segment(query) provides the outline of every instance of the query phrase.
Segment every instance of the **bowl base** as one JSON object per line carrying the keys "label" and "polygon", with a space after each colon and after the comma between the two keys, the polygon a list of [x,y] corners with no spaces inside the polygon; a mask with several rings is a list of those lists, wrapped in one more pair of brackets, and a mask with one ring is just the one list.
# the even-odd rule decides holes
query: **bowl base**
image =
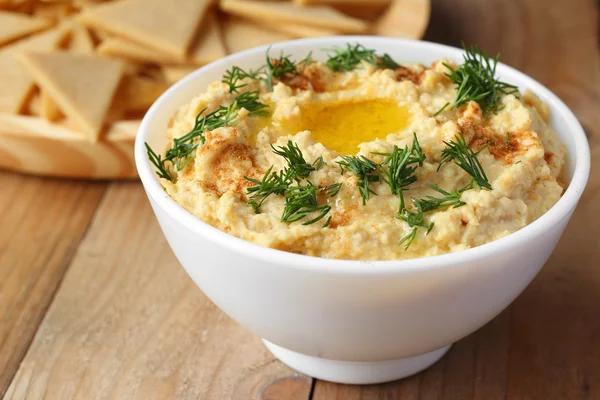
{"label": "bowl base", "polygon": [[451,345],[446,346],[433,351],[415,356],[392,360],[369,362],[359,362],[339,361],[311,356],[283,348],[263,339],[264,344],[271,353],[286,365],[297,371],[321,380],[347,384],[372,384],[392,381],[407,377],[428,368],[440,359],[449,349]]}

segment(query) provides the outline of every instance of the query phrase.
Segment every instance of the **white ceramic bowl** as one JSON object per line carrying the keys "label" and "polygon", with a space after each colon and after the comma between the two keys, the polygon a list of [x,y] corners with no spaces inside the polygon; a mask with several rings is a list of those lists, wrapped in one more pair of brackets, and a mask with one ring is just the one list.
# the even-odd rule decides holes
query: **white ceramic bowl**
{"label": "white ceramic bowl", "polygon": [[[226,69],[234,65],[252,69],[264,63],[266,46],[235,54],[199,69],[172,87],[150,108],[141,125],[135,147],[135,158],[140,177],[157,218],[174,253],[194,281],[214,303],[232,318],[264,339],[266,345],[280,360],[299,371],[318,378],[345,383],[376,383],[405,377],[430,366],[446,352],[451,344],[476,330],[496,316],[518,296],[538,272],[549,257],[569,220],[585,187],[590,167],[589,147],[584,133],[576,118],[560,99],[539,83],[506,65],[498,65],[498,73],[503,80],[534,91],[551,109],[551,123],[568,149],[566,177],[569,185],[563,196],[553,208],[532,224],[502,239],[466,251],[418,259],[374,262],[333,260],[293,254],[267,248],[236,238],[208,225],[187,212],[167,196],[159,184],[143,147],[146,141],[155,149],[164,148],[167,142],[164,136],[168,122],[176,109],[204,90],[209,83],[220,79]],[[388,38],[344,36],[291,41],[272,45],[272,55],[282,51],[299,59],[312,50],[314,58],[323,59],[325,54],[318,50],[356,42],[390,55],[399,62],[420,62],[427,65],[440,57],[462,62],[462,50],[432,43]]]}

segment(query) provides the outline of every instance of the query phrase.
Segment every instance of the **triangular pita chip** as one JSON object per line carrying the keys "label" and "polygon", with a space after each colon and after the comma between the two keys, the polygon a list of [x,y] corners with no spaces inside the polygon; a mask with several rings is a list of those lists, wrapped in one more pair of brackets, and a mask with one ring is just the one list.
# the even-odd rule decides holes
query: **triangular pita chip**
{"label": "triangular pita chip", "polygon": [[259,46],[292,39],[293,36],[273,31],[247,21],[235,17],[233,18],[228,18],[224,23],[223,31],[226,45],[229,52],[232,53]]}
{"label": "triangular pita chip", "polygon": [[324,5],[344,6],[349,5],[359,5],[364,6],[379,7],[384,6],[390,4],[391,0],[294,0],[297,4],[305,6]]}
{"label": "triangular pita chip", "polygon": [[[331,36],[339,34],[339,31],[329,29],[290,22],[285,22],[287,23],[275,24],[270,25],[270,28],[283,33],[288,34],[293,37],[299,38],[306,37],[314,37]],[[259,20],[255,20],[254,23],[257,24],[263,23]]]}
{"label": "triangular pita chip", "polygon": [[162,69],[163,74],[168,83],[172,84],[178,81],[184,77],[195,71],[198,67],[188,66],[163,66]]}
{"label": "triangular pita chip", "polygon": [[115,37],[115,35],[107,31],[100,29],[96,27],[90,27],[90,32],[92,36],[95,40],[95,42],[101,42],[110,38]]}
{"label": "triangular pita chip", "polygon": [[69,45],[69,51],[77,53],[90,54],[94,52],[94,44],[90,34],[87,29],[87,28],[78,24],[74,24],[72,30],[72,34]]}
{"label": "triangular pita chip", "polygon": [[342,32],[355,33],[365,32],[369,26],[367,22],[347,16],[331,7],[325,6],[303,7],[293,3],[285,2],[265,2],[249,0],[221,0],[220,7],[226,12],[244,17],[257,19],[269,24],[279,24],[290,22],[303,24],[338,30]]}
{"label": "triangular pita chip", "polygon": [[41,95],[39,90],[35,90],[30,94],[29,98],[26,102],[26,104],[23,108],[23,113],[27,115],[37,116],[41,116]]}
{"label": "triangular pita chip", "polygon": [[119,88],[117,97],[125,112],[145,110],[154,103],[159,96],[168,88],[167,84],[153,79],[136,76],[129,77],[126,77]]}
{"label": "triangular pita chip", "polygon": [[103,40],[96,49],[97,53],[106,56],[122,58],[135,62],[144,63],[170,64],[180,62],[177,58],[173,56],[157,50],[151,49],[126,39],[115,36]]}
{"label": "triangular pita chip", "polygon": [[79,9],[81,9],[98,6],[97,5],[107,1],[108,0],[72,0],[73,5]]}
{"label": "triangular pita chip", "polygon": [[53,21],[57,22],[65,18],[71,14],[75,11],[74,7],[68,2],[47,2],[36,4],[34,10],[34,15],[38,17],[46,18]]}
{"label": "triangular pita chip", "polygon": [[227,56],[226,48],[221,36],[217,20],[215,15],[211,14],[206,17],[197,36],[198,37],[192,45],[189,55],[183,60],[174,56],[116,36],[105,40],[98,46],[97,52],[102,55],[123,58],[136,62],[145,63],[170,64],[183,64],[203,65]]}
{"label": "triangular pita chip", "polygon": [[138,74],[139,76],[151,78],[155,80],[162,81],[166,81],[160,66],[150,65],[139,65],[136,71],[132,75]]}
{"label": "triangular pita chip", "polygon": [[31,74],[37,84],[53,98],[64,113],[69,117],[87,134],[94,140],[98,139],[104,120],[122,76],[123,72],[123,64],[119,61],[98,56],[60,52],[55,53],[25,53],[20,56],[22,63]]}
{"label": "triangular pita chip", "polygon": [[[385,9],[385,8],[389,6],[392,0],[295,0],[296,4],[299,4],[305,6],[324,5],[328,5],[333,7],[347,15],[359,18],[365,20],[372,20],[380,16]],[[405,6],[404,2],[400,1],[403,6]]]}
{"label": "triangular pita chip", "polygon": [[86,9],[79,17],[84,23],[92,25],[137,42],[183,59],[187,54],[203,16],[212,0],[122,0],[117,2],[102,4],[95,7]]}
{"label": "triangular pita chip", "polygon": [[0,46],[36,32],[40,31],[52,25],[51,21],[47,19],[33,17],[23,14],[5,11],[0,11]]}
{"label": "triangular pita chip", "polygon": [[2,131],[25,136],[31,136],[48,137],[63,140],[78,140],[87,138],[76,130],[65,129],[64,124],[55,124],[34,116],[13,115],[7,114],[0,114],[0,125]]}
{"label": "triangular pita chip", "polygon": [[220,28],[216,13],[212,12],[206,16],[202,22],[200,29],[195,40],[190,49],[189,55],[187,59],[192,63],[200,65],[204,65],[224,57],[228,54],[227,53],[222,37]]}
{"label": "triangular pita chip", "polygon": [[111,124],[108,129],[106,133],[106,140],[111,142],[126,141],[134,141],[140,126],[142,120],[124,120],[122,121],[117,121]]}
{"label": "triangular pita chip", "polygon": [[0,81],[2,88],[0,91],[0,114],[2,112],[15,114],[20,112],[33,87],[33,80],[14,56],[21,52],[26,51],[49,51],[56,48],[68,37],[69,31],[62,27],[58,27],[28,38],[22,40],[5,47],[0,50]]}
{"label": "triangular pita chip", "polygon": [[40,113],[42,117],[49,121],[53,122],[58,120],[62,118],[63,116],[61,112],[56,104],[45,90],[40,91]]}

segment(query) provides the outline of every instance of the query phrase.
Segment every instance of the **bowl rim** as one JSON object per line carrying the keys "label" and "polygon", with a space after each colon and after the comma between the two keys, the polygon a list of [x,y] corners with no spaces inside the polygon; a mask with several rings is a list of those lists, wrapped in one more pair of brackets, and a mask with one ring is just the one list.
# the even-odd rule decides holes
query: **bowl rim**
{"label": "bowl rim", "polygon": [[357,274],[372,274],[399,273],[448,267],[466,262],[470,262],[507,252],[513,247],[530,239],[542,235],[568,216],[576,206],[586,185],[590,169],[590,149],[584,131],[576,117],[563,101],[546,87],[527,75],[503,63],[498,63],[498,68],[520,77],[535,93],[544,97],[554,113],[559,113],[566,122],[574,139],[574,154],[575,165],[569,185],[557,203],[536,220],[517,231],[504,237],[476,247],[455,252],[417,258],[397,260],[378,260],[374,261],[330,259],[287,252],[259,245],[236,237],[220,230],[204,222],[184,209],[168,196],[155,177],[155,173],[148,160],[144,144],[154,115],[174,94],[199,77],[207,70],[221,67],[233,59],[242,59],[247,56],[266,51],[271,46],[275,52],[279,47],[312,44],[321,48],[330,47],[338,42],[392,42],[403,46],[420,48],[432,51],[454,52],[459,57],[465,52],[461,49],[441,44],[418,40],[369,36],[327,36],[329,37],[298,39],[261,46],[235,53],[198,69],[169,88],[150,108],[141,122],[135,142],[135,160],[140,179],[150,200],[172,218],[189,230],[199,235],[205,240],[210,240],[231,251],[270,263],[276,262],[283,268],[295,268],[332,273]]}

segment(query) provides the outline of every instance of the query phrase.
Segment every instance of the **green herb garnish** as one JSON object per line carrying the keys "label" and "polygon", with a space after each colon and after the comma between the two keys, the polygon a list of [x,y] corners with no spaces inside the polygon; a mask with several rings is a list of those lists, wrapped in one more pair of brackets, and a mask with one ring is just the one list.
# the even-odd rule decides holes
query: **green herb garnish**
{"label": "green herb garnish", "polygon": [[164,159],[159,156],[146,144],[148,155],[151,161],[156,167],[158,176],[165,179],[173,180],[173,176],[169,173],[169,164],[180,171],[186,166],[196,148],[205,142],[205,132],[223,127],[234,126],[240,109],[246,109],[249,116],[264,116],[268,115],[268,106],[259,101],[259,91],[251,91],[242,93],[236,96],[233,102],[227,106],[221,106],[217,109],[209,113],[205,114],[206,108],[202,109],[197,115],[194,123],[194,127],[186,134],[173,140],[172,146],[166,151]]}
{"label": "green herb garnish", "polygon": [[307,221],[303,222],[303,225],[308,225],[316,222],[323,218],[331,209],[331,207],[327,205],[318,205],[317,198],[317,191],[321,189],[319,186],[315,186],[310,181],[305,185],[288,186],[286,194],[286,204],[280,221],[291,223],[302,219],[314,212],[318,212],[317,216]]}
{"label": "green herb garnish", "polygon": [[259,208],[269,196],[273,194],[280,195],[284,195],[291,180],[289,174],[289,170],[284,170],[277,172],[272,172],[273,166],[271,166],[265,173],[262,179],[260,180],[248,177],[243,177],[247,180],[255,184],[255,186],[247,188],[247,193],[249,196],[248,204],[253,208],[256,213],[259,213]]}
{"label": "green herb garnish", "polygon": [[366,201],[370,198],[370,194],[376,194],[369,186],[371,182],[379,181],[379,176],[377,172],[377,164],[371,160],[363,156],[342,156],[342,161],[336,161],[340,165],[341,173],[343,174],[345,168],[357,176],[359,180],[358,183],[359,191],[361,195],[363,205],[366,205]]}
{"label": "green herb garnish", "polygon": [[263,66],[256,70],[252,70],[246,71],[234,65],[231,69],[227,70],[222,79],[222,82],[228,85],[229,89],[229,93],[238,92],[239,89],[247,86],[247,83],[240,83],[245,79],[249,79],[256,80],[264,68]]}
{"label": "green herb garnish", "polygon": [[424,219],[423,211],[422,207],[420,203],[413,200],[416,210],[414,211],[410,211],[406,208],[396,217],[404,221],[412,228],[411,232],[402,238],[399,242],[399,244],[405,244],[405,251],[409,248],[416,236],[419,228],[425,228],[427,234],[433,229],[434,223],[427,224]]}
{"label": "green herb garnish", "polygon": [[373,61],[368,61],[374,64],[377,68],[382,69],[390,69],[394,70],[400,67],[400,64],[396,63],[391,57],[389,54],[385,53],[384,52],[383,56],[379,56],[375,55],[373,58]]}
{"label": "green herb garnish", "polygon": [[342,183],[335,183],[321,189],[324,192],[332,198],[336,196],[339,192],[342,186]]}
{"label": "green herb garnish", "polygon": [[385,156],[384,160],[380,164],[380,174],[382,178],[389,186],[392,194],[400,196],[400,205],[398,213],[402,213],[405,206],[403,194],[403,189],[413,183],[417,180],[415,173],[418,167],[421,167],[426,157],[419,144],[416,133],[413,133],[413,143],[410,150],[406,145],[402,150],[396,145],[391,153],[372,153],[378,155]]}
{"label": "green herb garnish", "polygon": [[276,148],[271,145],[273,152],[282,157],[286,161],[288,165],[287,167],[290,172],[290,178],[299,182],[303,179],[309,176],[311,172],[315,170],[315,166],[306,162],[298,145],[289,140],[286,146],[280,146]]}
{"label": "green herb garnish", "polygon": [[406,243],[406,250],[414,240],[419,227],[426,228],[428,234],[433,227],[433,223],[425,225],[423,213],[447,207],[460,207],[466,204],[461,198],[462,193],[468,190],[473,189],[474,185],[490,189],[492,188],[485,173],[482,166],[477,158],[478,152],[474,152],[466,143],[465,139],[462,134],[458,134],[455,141],[445,142],[446,147],[442,152],[442,158],[438,167],[438,171],[444,163],[454,160],[457,165],[468,173],[472,178],[470,182],[462,188],[451,191],[442,190],[438,185],[428,185],[429,187],[442,195],[442,197],[436,197],[429,195],[421,199],[413,199],[413,203],[416,209],[415,211],[409,211],[405,208],[398,216],[398,218],[408,223],[413,229],[410,233],[401,239],[400,244]]}
{"label": "green herb garnish", "polygon": [[496,69],[499,58],[499,54],[492,59],[481,49],[475,45],[468,49],[464,42],[462,44],[465,51],[464,62],[456,69],[444,62],[444,66],[450,71],[445,74],[457,87],[457,92],[455,100],[452,104],[448,103],[441,108],[435,115],[439,114],[449,106],[454,109],[471,101],[476,101],[480,106],[483,112],[490,112],[497,113],[501,108],[499,105],[501,95],[513,94],[518,92],[518,88],[514,85],[509,84],[501,81],[496,78]]}
{"label": "green herb garnish", "polygon": [[482,147],[478,152],[474,152],[466,143],[464,136],[459,133],[453,141],[448,142],[444,141],[446,147],[442,152],[442,158],[438,167],[438,172],[444,163],[449,162],[454,160],[455,164],[468,173],[479,187],[483,187],[491,190],[492,188],[490,184],[483,168],[477,157],[477,155],[486,147]]}
{"label": "green herb garnish", "polygon": [[161,179],[173,180],[168,169],[165,164],[166,159],[165,161],[161,155],[156,154],[150,147],[146,142],[145,145],[149,159],[151,162],[157,169],[157,174]]}
{"label": "green herb garnish", "polygon": [[302,60],[298,62],[291,60],[290,55],[284,56],[282,52],[279,58],[271,58],[269,55],[269,48],[266,55],[266,65],[264,66],[266,77],[264,79],[270,91],[273,91],[273,83],[274,79],[282,80],[285,77],[292,78],[300,74],[303,68],[309,65],[311,61],[312,51]]}
{"label": "green herb garnish", "polygon": [[395,69],[400,66],[386,53],[380,56],[375,53],[375,50],[371,49],[367,49],[362,45],[357,43],[353,45],[348,43],[345,48],[339,47],[327,50],[331,53],[326,63],[332,70],[337,72],[342,71],[349,71],[353,70],[363,61],[367,62],[379,68],[384,68]]}
{"label": "green herb garnish", "polygon": [[[271,146],[274,153],[286,160],[286,167],[278,172],[273,172],[273,165],[266,171],[261,180],[245,177],[249,181],[256,184],[246,190],[249,197],[248,203],[258,214],[260,207],[271,194],[285,196],[286,204],[280,221],[291,223],[301,220],[312,213],[318,212],[317,216],[302,223],[307,226],[322,219],[332,208],[328,205],[319,205],[317,199],[318,192],[323,192],[330,197],[337,196],[343,183],[338,183],[323,187],[314,185],[308,180],[305,185],[302,180],[307,179],[311,172],[316,170],[315,165],[324,164],[322,157],[317,158],[312,164],[306,162],[298,145],[289,140],[286,145],[277,147]],[[328,226],[330,221],[329,217],[324,226]]]}
{"label": "green herb garnish", "polygon": [[444,197],[436,197],[429,195],[421,199],[413,199],[414,202],[419,204],[423,212],[433,211],[441,208],[450,207],[457,208],[467,204],[460,199],[462,193],[473,188],[473,180],[468,184],[462,188],[448,192],[435,185],[427,185],[432,189],[441,194]]}
{"label": "green herb garnish", "polygon": [[312,165],[317,171],[321,169],[326,164],[322,156],[320,156],[314,161]]}

